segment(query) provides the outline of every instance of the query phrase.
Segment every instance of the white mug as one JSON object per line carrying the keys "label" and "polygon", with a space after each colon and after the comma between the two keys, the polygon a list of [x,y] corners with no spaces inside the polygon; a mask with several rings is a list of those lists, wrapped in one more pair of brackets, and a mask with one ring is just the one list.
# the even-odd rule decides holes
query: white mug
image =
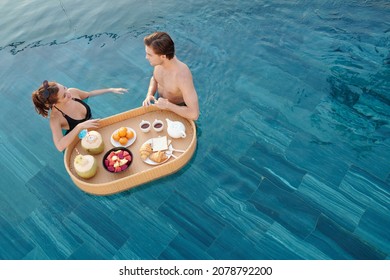
{"label": "white mug", "polygon": [[152,125],[154,130],[158,132],[162,131],[164,127],[164,123],[160,120],[155,119],[155,120]]}
{"label": "white mug", "polygon": [[142,120],[139,125],[140,130],[145,133],[149,132],[151,128],[151,125],[149,121]]}

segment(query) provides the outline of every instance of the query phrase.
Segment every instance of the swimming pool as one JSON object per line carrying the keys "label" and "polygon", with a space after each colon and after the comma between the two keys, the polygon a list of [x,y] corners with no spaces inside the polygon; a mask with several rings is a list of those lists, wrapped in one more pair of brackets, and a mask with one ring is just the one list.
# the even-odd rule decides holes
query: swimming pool
{"label": "swimming pool", "polygon": [[[390,52],[390,7],[387,1],[246,1],[116,1],[114,6],[111,1],[23,1],[19,4],[5,0],[0,12],[5,27],[0,32],[0,77],[1,112],[0,149],[2,175],[0,179],[0,259],[389,259],[390,249],[390,126]],[[144,54],[143,37],[157,29],[171,33],[176,45],[177,56],[191,67],[199,96],[201,115],[197,123],[199,131],[197,152],[190,164],[176,174],[118,195],[103,197],[88,196],[73,185],[64,168],[62,154],[57,152],[52,142],[48,122],[35,113],[30,97],[32,91],[45,79],[88,90],[104,87],[126,87],[130,92],[123,96],[105,95],[90,100],[94,117],[106,117],[141,105],[152,70]]]}

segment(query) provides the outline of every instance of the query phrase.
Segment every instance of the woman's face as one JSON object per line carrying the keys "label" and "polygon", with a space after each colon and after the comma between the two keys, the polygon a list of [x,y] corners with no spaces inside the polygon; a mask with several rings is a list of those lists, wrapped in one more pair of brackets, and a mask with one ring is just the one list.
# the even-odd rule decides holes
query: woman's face
{"label": "woman's face", "polygon": [[69,92],[68,88],[62,85],[57,83],[58,90],[57,97],[58,98],[57,103],[65,103],[69,101],[72,97],[70,92]]}

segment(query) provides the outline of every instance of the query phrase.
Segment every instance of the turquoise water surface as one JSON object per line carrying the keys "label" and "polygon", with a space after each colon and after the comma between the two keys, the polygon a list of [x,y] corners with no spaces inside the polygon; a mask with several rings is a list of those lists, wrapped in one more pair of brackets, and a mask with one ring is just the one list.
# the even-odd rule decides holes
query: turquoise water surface
{"label": "turquoise water surface", "polygon": [[[1,127],[0,132],[0,259],[390,259],[390,5],[388,1],[308,1],[260,0],[228,1],[124,0],[114,1],[99,0],[19,1],[3,0],[0,5],[0,62]],[[140,106],[145,96],[152,70],[145,56],[143,37],[157,30],[169,31],[175,42],[178,57],[191,68],[199,98],[201,115],[198,121],[198,148],[190,163],[178,173],[117,195],[102,197],[85,194],[73,184],[64,167],[62,154],[54,148],[48,121],[35,113],[30,94],[46,79],[86,90],[108,87],[126,87],[130,91],[124,96],[108,94],[89,100],[94,117],[102,118]]]}

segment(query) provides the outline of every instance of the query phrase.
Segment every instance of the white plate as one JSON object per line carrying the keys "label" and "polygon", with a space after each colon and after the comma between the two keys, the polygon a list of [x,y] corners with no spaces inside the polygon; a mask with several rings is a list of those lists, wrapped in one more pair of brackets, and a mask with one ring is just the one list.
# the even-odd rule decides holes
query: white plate
{"label": "white plate", "polygon": [[136,132],[131,128],[130,127],[126,127],[127,129],[133,131],[134,135],[133,138],[129,139],[127,143],[124,145],[120,144],[119,142],[114,140],[112,136],[116,133],[118,132],[119,128],[114,131],[111,135],[110,140],[111,140],[111,144],[115,147],[127,147],[131,145],[135,142],[137,135],[136,137]]}
{"label": "white plate", "polygon": [[[164,163],[168,161],[172,155],[172,145],[169,145],[169,150],[168,150],[165,152],[167,156],[167,159],[162,162],[159,163],[154,161],[149,158],[149,157],[144,160],[143,161],[148,164],[151,165],[159,165]],[[152,139],[147,140],[144,144],[148,144],[148,143],[152,144]],[[166,152],[169,151],[169,153]]]}

